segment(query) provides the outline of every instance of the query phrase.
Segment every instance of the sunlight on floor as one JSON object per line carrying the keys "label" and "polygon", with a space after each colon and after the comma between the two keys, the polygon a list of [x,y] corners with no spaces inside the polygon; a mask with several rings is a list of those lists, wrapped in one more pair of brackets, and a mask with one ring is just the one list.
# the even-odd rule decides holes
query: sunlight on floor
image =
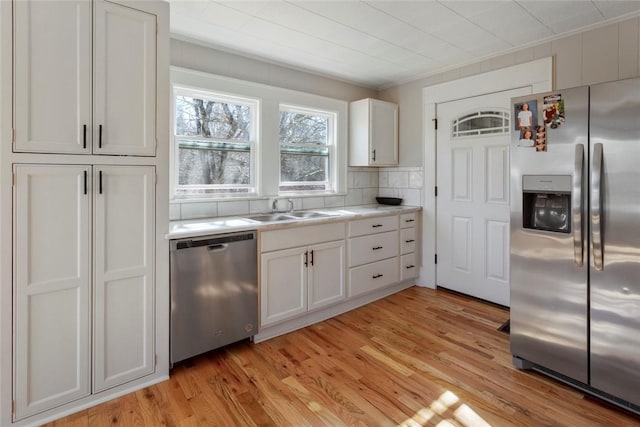
{"label": "sunlight on floor", "polygon": [[398,426],[418,426],[433,425],[434,422],[430,422],[434,416],[445,418],[435,424],[438,427],[455,427],[459,426],[470,427],[491,427],[491,425],[480,416],[470,407],[467,404],[461,403],[455,409],[454,406],[458,404],[460,400],[453,392],[447,390],[436,400],[432,402],[429,408],[423,408],[416,412],[413,417],[406,420]]}

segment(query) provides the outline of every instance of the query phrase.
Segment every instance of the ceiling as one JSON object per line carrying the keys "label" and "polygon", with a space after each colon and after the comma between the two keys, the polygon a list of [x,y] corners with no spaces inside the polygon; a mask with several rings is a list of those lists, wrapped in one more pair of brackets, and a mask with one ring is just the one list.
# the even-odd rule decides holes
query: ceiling
{"label": "ceiling", "polygon": [[368,87],[379,88],[475,61],[581,29],[640,12],[640,1],[597,1],[579,0],[561,1],[527,0],[477,1],[427,0],[410,1],[304,0],[269,0],[255,1],[233,0],[168,0],[171,4],[171,32],[175,35],[239,53],[349,81]]}

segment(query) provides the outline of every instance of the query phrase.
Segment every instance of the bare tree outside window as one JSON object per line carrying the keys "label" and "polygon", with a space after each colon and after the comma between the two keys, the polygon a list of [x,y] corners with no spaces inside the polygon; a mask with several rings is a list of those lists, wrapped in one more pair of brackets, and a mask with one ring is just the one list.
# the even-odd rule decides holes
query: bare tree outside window
{"label": "bare tree outside window", "polygon": [[280,112],[279,140],[280,144],[280,191],[329,190],[330,146],[330,120],[328,115],[317,114],[286,109]]}
{"label": "bare tree outside window", "polygon": [[176,110],[175,115],[176,119],[175,130],[179,153],[178,194],[195,194],[249,192],[251,185],[251,156],[254,113],[251,105],[224,100],[210,99],[185,95],[178,95],[175,100]]}

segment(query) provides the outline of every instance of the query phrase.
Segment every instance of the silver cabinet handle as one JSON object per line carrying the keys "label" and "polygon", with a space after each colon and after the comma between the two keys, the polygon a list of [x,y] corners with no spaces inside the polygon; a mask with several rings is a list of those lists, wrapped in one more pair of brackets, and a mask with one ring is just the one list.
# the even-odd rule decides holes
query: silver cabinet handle
{"label": "silver cabinet handle", "polygon": [[575,162],[572,186],[572,206],[573,228],[574,252],[574,258],[575,264],[579,267],[583,265],[583,255],[582,212],[582,189],[583,173],[584,151],[584,147],[581,143],[575,146]]}
{"label": "silver cabinet handle", "polygon": [[602,229],[602,224],[603,220],[602,215],[601,187],[603,155],[603,147],[602,143],[596,143],[594,146],[593,161],[591,179],[591,234],[593,257],[594,266],[597,271],[603,271],[603,252]]}

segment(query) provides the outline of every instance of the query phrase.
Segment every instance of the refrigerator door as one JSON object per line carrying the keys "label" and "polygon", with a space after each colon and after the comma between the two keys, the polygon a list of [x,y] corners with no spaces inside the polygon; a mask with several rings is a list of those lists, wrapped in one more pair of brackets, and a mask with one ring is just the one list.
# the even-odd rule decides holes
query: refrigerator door
{"label": "refrigerator door", "polygon": [[518,105],[534,100],[539,123],[542,123],[544,96],[560,94],[564,103],[565,121],[558,126],[546,127],[547,152],[541,151],[522,143],[521,133],[512,124],[511,167],[511,318],[510,333],[512,354],[581,382],[588,383],[588,317],[587,291],[588,272],[586,234],[587,164],[588,124],[588,88],[584,87],[512,99],[513,114],[517,115]]}
{"label": "refrigerator door", "polygon": [[593,239],[590,264],[591,287],[591,385],[596,388],[636,405],[640,405],[640,80],[635,79],[591,86],[591,179],[592,183],[589,220]]}

